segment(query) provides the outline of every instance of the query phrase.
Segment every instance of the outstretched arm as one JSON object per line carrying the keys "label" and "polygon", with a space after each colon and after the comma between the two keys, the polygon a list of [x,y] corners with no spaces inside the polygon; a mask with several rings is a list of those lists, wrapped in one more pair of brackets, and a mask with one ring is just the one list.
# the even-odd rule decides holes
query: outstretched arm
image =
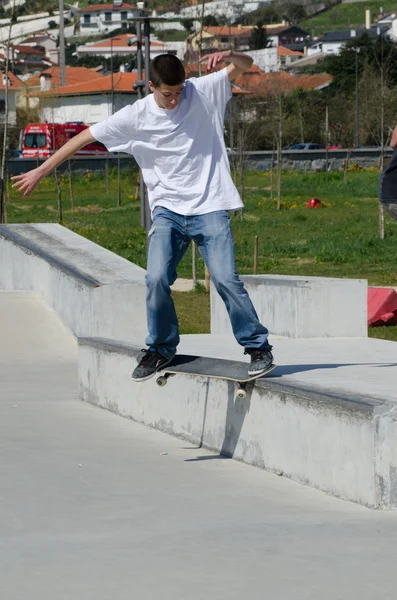
{"label": "outstretched arm", "polygon": [[227,68],[229,81],[233,80],[245,71],[249,70],[253,63],[253,59],[249,56],[247,54],[235,52],[231,50],[219,52],[204,56],[200,61],[207,61],[207,68],[209,72],[215,69],[216,65],[223,62],[229,66]]}
{"label": "outstretched arm", "polygon": [[23,193],[23,196],[29,196],[43,178],[49,174],[58,166],[73,155],[83,147],[95,141],[95,138],[92,136],[89,127],[71,139],[40,166],[28,172],[11,178],[15,182],[12,187]]}

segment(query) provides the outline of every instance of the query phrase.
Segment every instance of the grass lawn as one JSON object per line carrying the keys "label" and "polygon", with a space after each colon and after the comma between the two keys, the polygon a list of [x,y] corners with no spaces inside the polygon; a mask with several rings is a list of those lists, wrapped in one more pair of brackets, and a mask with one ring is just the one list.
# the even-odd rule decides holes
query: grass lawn
{"label": "grass lawn", "polygon": [[365,13],[366,9],[370,9],[371,13],[371,19],[374,20],[377,16],[382,5],[385,13],[395,10],[395,5],[394,0],[386,0],[380,3],[372,0],[371,1],[357,2],[336,5],[327,11],[312,18],[305,19],[298,24],[314,36],[318,36],[327,31],[333,31],[353,28],[358,25],[365,26]]}
{"label": "grass lawn", "polygon": [[[337,277],[366,278],[370,285],[397,286],[397,223],[386,216],[386,238],[379,240],[379,229],[377,191],[380,172],[373,170],[342,173],[313,173],[285,172],[282,178],[282,209],[277,211],[276,202],[271,193],[269,173],[251,171],[246,174],[245,211],[231,217],[236,246],[236,259],[239,272],[243,274],[253,273],[254,243],[256,235],[259,240],[258,273],[269,273]],[[117,183],[114,172],[110,180],[109,195],[106,196],[104,177],[91,174],[74,176],[73,185],[75,200],[75,211],[70,210],[68,183],[65,176],[62,186],[63,225],[143,267],[146,263],[145,231],[140,228],[140,205],[135,197],[136,185],[136,172],[124,170],[121,184],[121,207],[117,207]],[[57,222],[57,198],[55,180],[52,176],[43,181],[29,199],[22,198],[12,191],[7,207],[8,223],[41,222]],[[209,331],[209,298],[205,293],[175,294],[183,332]],[[179,277],[191,277],[191,256],[190,249],[179,267]],[[324,208],[310,210],[304,207],[312,196],[319,198],[324,204]],[[197,272],[200,279],[204,277],[203,261],[199,259]],[[394,335],[391,328],[380,328],[380,335]]]}
{"label": "grass lawn", "polygon": [[158,39],[160,39],[165,42],[174,42],[185,41],[188,35],[189,35],[187,31],[185,30],[171,29],[169,30],[164,30],[159,36],[158,34]]}

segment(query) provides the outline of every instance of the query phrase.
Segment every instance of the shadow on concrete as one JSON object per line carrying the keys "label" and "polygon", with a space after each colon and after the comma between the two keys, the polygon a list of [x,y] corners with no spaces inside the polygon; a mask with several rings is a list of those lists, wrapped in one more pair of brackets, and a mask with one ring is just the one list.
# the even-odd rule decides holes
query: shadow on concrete
{"label": "shadow on concrete", "polygon": [[334,369],[344,367],[357,367],[361,366],[375,368],[392,367],[396,367],[397,363],[335,363],[331,364],[325,363],[323,364],[304,364],[277,366],[270,374],[263,378],[264,379],[278,378],[284,375],[288,375],[307,371],[327,369]]}
{"label": "shadow on concrete", "polygon": [[[222,459],[228,459],[233,457],[241,432],[246,415],[249,411],[253,385],[248,384],[246,388],[247,396],[243,399],[236,398],[236,394],[237,386],[232,382],[228,382],[228,395],[227,408],[225,422],[225,434],[220,453],[216,455],[198,457],[191,459],[186,459],[185,462],[193,462],[205,460]],[[208,385],[206,395],[202,433],[201,438],[201,442],[199,448],[203,446],[209,387]]]}

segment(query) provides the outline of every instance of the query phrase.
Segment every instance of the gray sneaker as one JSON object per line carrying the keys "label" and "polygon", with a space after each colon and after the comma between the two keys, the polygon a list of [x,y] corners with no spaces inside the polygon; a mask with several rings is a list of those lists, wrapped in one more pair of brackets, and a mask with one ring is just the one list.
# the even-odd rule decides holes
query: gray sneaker
{"label": "gray sneaker", "polygon": [[158,371],[171,362],[172,359],[168,359],[162,355],[154,348],[147,349],[142,349],[139,362],[132,374],[133,381],[138,382],[144,381],[149,379],[155,375],[157,371]]}
{"label": "gray sneaker", "polygon": [[269,345],[267,348],[261,349],[247,348],[244,353],[251,356],[251,362],[247,373],[251,376],[259,375],[259,374],[267,372],[271,368],[273,364],[273,356],[271,352],[272,346]]}

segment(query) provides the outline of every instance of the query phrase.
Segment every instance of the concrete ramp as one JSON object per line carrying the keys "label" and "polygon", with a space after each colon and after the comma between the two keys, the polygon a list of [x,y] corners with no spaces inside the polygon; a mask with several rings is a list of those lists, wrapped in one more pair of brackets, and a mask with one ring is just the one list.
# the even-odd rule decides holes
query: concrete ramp
{"label": "concrete ramp", "polygon": [[54,313],[37,294],[20,292],[0,292],[0,330],[1,334],[0,349],[0,399],[15,402],[28,395],[30,399],[50,399],[75,398],[77,394],[77,346],[76,339]]}
{"label": "concrete ramp", "polygon": [[0,289],[12,291],[19,290],[36,292],[51,307],[74,334],[79,336],[94,335],[116,337],[120,339],[129,339],[134,335],[144,334],[146,321],[145,314],[145,270],[137,266],[92,242],[57,224],[37,224],[33,225],[0,225]]}

